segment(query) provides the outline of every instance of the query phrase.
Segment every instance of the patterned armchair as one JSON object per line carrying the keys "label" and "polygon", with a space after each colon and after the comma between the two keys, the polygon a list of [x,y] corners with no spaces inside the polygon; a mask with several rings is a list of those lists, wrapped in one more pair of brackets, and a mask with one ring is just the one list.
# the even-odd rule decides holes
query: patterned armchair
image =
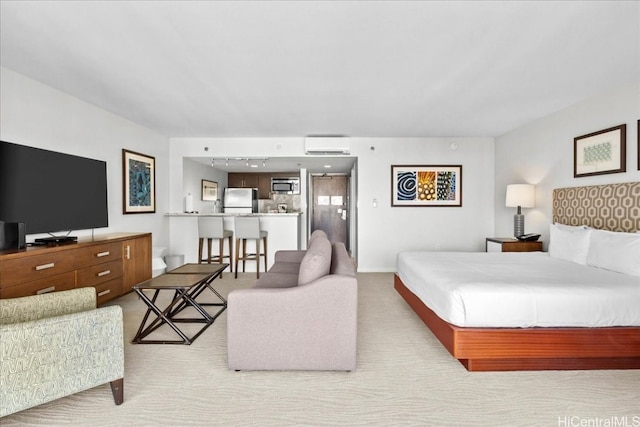
{"label": "patterned armchair", "polygon": [[93,286],[65,291],[12,299],[0,299],[0,417],[110,382],[115,404],[120,405],[123,400],[124,355],[123,324],[122,310],[118,305],[96,309],[96,292]]}

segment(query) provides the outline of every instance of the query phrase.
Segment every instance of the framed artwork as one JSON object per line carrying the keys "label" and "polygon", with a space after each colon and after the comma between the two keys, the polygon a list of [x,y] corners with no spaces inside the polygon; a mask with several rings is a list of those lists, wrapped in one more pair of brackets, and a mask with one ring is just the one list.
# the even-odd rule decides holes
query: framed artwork
{"label": "framed artwork", "polygon": [[462,165],[391,165],[391,175],[392,195],[391,206],[398,207],[406,206],[415,207],[434,207],[449,206],[458,207],[462,206]]}
{"label": "framed artwork", "polygon": [[201,201],[216,201],[218,198],[218,183],[213,181],[209,181],[202,178],[201,183]]}
{"label": "framed artwork", "polygon": [[155,213],[155,158],[150,156],[123,149],[123,214],[146,213]]}
{"label": "framed artwork", "polygon": [[574,177],[580,177],[605,174],[617,173],[626,171],[626,124],[621,125],[574,138]]}

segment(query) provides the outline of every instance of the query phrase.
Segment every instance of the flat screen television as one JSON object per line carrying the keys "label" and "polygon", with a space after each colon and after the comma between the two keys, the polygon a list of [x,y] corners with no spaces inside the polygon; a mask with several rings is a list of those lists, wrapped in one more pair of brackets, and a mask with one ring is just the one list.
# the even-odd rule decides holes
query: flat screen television
{"label": "flat screen television", "polygon": [[0,141],[0,221],[25,223],[25,234],[47,233],[57,239],[56,233],[68,233],[72,231],[108,227],[107,177],[106,162],[7,142]]}

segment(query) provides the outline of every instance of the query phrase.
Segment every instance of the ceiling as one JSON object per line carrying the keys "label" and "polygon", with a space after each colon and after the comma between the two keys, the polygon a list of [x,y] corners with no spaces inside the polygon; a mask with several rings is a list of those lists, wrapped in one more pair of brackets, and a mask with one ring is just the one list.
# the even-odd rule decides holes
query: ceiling
{"label": "ceiling", "polygon": [[306,135],[329,134],[362,137],[497,136],[526,123],[613,88],[638,81],[640,73],[640,3],[633,1],[511,1],[300,1],[0,1],[0,64],[170,137],[302,137]]}

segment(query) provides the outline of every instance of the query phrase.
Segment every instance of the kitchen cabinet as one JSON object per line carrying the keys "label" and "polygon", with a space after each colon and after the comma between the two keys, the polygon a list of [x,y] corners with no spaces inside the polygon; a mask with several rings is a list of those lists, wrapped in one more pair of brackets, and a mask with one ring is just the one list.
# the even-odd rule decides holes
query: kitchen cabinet
{"label": "kitchen cabinet", "polygon": [[228,173],[228,187],[241,188],[258,188],[259,183],[258,180],[258,173]]}
{"label": "kitchen cabinet", "polygon": [[228,173],[228,187],[253,188],[258,188],[258,199],[267,199],[271,198],[271,177],[288,177],[299,176],[299,174],[294,172],[275,172],[271,173]]}

